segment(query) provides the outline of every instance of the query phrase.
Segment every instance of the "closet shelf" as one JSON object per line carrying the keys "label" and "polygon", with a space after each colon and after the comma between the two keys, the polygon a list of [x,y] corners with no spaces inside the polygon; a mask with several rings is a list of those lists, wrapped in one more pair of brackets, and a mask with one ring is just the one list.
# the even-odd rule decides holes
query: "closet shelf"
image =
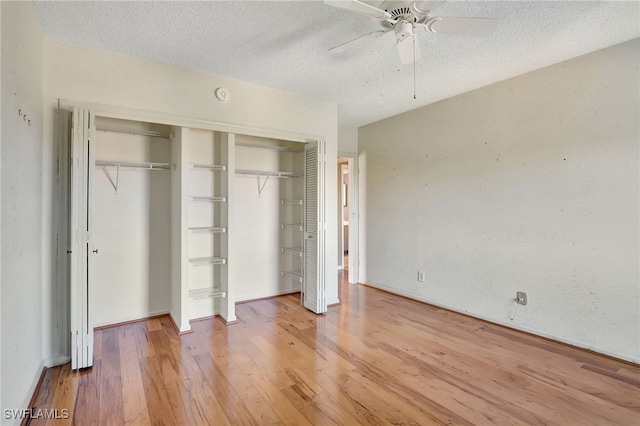
{"label": "closet shelf", "polygon": [[141,136],[145,136],[161,138],[170,139],[172,134],[166,133],[156,131],[135,129],[120,127],[100,126],[96,127],[96,131],[111,133],[127,134],[132,135]]}
{"label": "closet shelf", "polygon": [[283,178],[301,178],[303,175],[289,172],[265,171],[261,170],[239,169],[235,169],[236,174],[244,175],[261,176]]}
{"label": "closet shelf", "polygon": [[214,264],[212,265],[217,265],[226,264],[227,259],[223,258],[211,257],[199,257],[197,258],[189,258],[189,262],[193,264],[194,266],[209,265]]}
{"label": "closet shelf", "polygon": [[301,257],[303,256],[303,252],[302,248],[298,247],[282,247],[281,250],[283,253],[287,253],[293,255]]}
{"label": "closet shelf", "polygon": [[96,160],[95,163],[96,166],[100,166],[122,168],[138,168],[150,170],[169,170],[172,168],[172,164],[168,163],[146,162],[130,162],[118,161]]}
{"label": "closet shelf", "polygon": [[286,205],[303,205],[303,200],[299,199],[292,199],[286,200],[288,199],[283,199],[282,201],[281,199],[281,204]]}
{"label": "closet shelf", "polygon": [[225,292],[218,288],[208,287],[209,288],[189,289],[189,298],[196,300],[198,299],[215,298],[221,298],[226,297],[226,292]]}
{"label": "closet shelf", "polygon": [[228,169],[225,165],[205,164],[192,163],[190,168],[197,169],[205,170],[220,171],[225,171]]}
{"label": "closet shelf", "polygon": [[301,231],[303,230],[303,225],[301,224],[296,224],[284,223],[286,224],[282,224],[282,228],[285,229],[293,229]]}
{"label": "closet shelf", "polygon": [[286,277],[302,282],[302,271],[300,270],[297,270],[293,271],[282,271],[281,274],[284,277]]}
{"label": "closet shelf", "polygon": [[227,229],[224,227],[190,227],[189,230],[195,233],[226,233]]}
{"label": "closet shelf", "polygon": [[303,151],[303,150],[285,147],[277,146],[264,145],[245,143],[240,142],[236,142],[236,146],[237,146],[252,148],[267,149],[285,152],[300,153],[304,152]]}
{"label": "closet shelf", "polygon": [[218,202],[225,202],[227,201],[226,197],[216,196],[191,196],[194,202],[195,201],[199,201]]}

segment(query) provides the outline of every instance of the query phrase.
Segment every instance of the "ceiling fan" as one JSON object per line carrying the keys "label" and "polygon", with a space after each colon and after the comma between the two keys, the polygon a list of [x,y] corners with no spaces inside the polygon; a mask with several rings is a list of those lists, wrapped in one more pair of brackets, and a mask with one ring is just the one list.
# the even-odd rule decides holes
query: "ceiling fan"
{"label": "ceiling fan", "polygon": [[414,42],[416,37],[413,31],[417,28],[424,28],[427,32],[466,36],[487,36],[497,29],[498,20],[489,18],[432,17],[431,12],[446,2],[446,0],[406,1],[388,0],[383,2],[378,8],[357,0],[324,0],[325,4],[369,17],[378,20],[383,29],[369,33],[330,49],[329,53],[339,53],[365,44],[387,33],[394,32],[402,65],[415,62],[421,57],[418,43]]}

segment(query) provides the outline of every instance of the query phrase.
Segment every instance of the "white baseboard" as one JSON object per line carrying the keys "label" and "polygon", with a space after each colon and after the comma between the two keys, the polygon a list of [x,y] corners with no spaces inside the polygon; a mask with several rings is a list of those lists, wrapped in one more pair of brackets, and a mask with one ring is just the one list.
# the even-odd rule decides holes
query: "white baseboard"
{"label": "white baseboard", "polygon": [[[293,288],[285,289],[281,290],[274,293],[273,292],[265,293],[258,293],[240,296],[236,299],[236,303],[245,303],[259,300],[264,299],[274,298],[280,296],[300,292],[300,287],[291,287]],[[239,298],[242,297],[242,299]]]}
{"label": "white baseboard", "polygon": [[[34,378],[27,394],[24,402],[22,406],[24,408],[29,408],[29,404],[36,390],[39,381],[45,367],[45,360],[43,359],[40,364],[37,370]],[[20,419],[17,419],[15,424],[20,424]]]}
{"label": "white baseboard", "polygon": [[49,357],[44,360],[44,365],[48,368],[50,368],[66,364],[67,363],[71,362],[71,357],[67,355],[63,355],[65,356],[59,356]]}
{"label": "white baseboard", "polygon": [[191,329],[189,321],[186,322],[186,324],[180,324],[180,326],[178,326],[178,325],[180,321],[177,321],[175,316],[172,312],[168,312],[171,320],[172,321],[175,328],[178,329],[178,333],[185,333],[191,331]]}
{"label": "white baseboard", "polygon": [[105,327],[127,323],[141,320],[140,321],[153,317],[169,314],[169,310],[161,310],[157,311],[153,311],[146,313],[142,315],[138,315],[131,317],[125,317],[115,320],[109,321],[105,323],[99,323],[93,324],[93,328]]}
{"label": "white baseboard", "polygon": [[327,305],[335,305],[340,303],[340,301],[338,297],[334,298],[328,298],[327,301]]}

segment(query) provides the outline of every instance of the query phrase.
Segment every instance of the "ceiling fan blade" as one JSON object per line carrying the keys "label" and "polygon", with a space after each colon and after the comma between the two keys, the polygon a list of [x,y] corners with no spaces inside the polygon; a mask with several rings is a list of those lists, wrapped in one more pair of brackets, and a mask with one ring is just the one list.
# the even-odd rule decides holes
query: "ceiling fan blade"
{"label": "ceiling fan blade", "polygon": [[424,13],[434,10],[446,3],[446,0],[426,0],[424,1],[417,1],[413,3],[413,8],[418,11]]}
{"label": "ceiling fan blade", "polygon": [[414,62],[420,59],[421,57],[418,41],[414,35],[397,41],[397,45],[400,57],[401,64],[409,64]]}
{"label": "ceiling fan blade", "polygon": [[374,32],[368,33],[350,41],[344,43],[329,50],[329,53],[338,53],[346,51],[366,44],[386,33],[391,30],[380,30]]}
{"label": "ceiling fan blade", "polygon": [[357,0],[325,0],[324,3],[330,6],[347,10],[356,13],[371,17],[377,19],[383,20],[390,19],[391,15],[387,12],[377,8],[361,2]]}
{"label": "ceiling fan blade", "polygon": [[482,37],[487,36],[492,33],[497,29],[499,21],[491,18],[465,18],[443,17],[441,18],[433,18],[425,23],[425,29],[430,32],[453,35]]}

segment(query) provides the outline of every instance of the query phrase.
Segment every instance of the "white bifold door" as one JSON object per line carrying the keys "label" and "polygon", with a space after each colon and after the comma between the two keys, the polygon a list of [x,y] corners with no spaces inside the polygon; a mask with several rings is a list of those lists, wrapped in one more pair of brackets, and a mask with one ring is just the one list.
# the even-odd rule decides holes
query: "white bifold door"
{"label": "white bifold door", "polygon": [[324,141],[312,141],[305,144],[305,157],[304,214],[304,268],[302,288],[302,304],[308,309],[319,314],[327,311],[325,291],[325,276],[324,247],[325,243],[324,190],[325,168]]}
{"label": "white bifold door", "polygon": [[99,251],[92,245],[91,230],[92,197],[94,158],[94,154],[91,139],[95,129],[93,111],[80,108],[74,108],[72,119],[71,152],[71,184],[70,191],[71,209],[69,229],[70,263],[70,284],[71,366],[73,370],[92,366],[93,360],[93,329],[91,319],[89,285],[93,271],[93,256]]}

